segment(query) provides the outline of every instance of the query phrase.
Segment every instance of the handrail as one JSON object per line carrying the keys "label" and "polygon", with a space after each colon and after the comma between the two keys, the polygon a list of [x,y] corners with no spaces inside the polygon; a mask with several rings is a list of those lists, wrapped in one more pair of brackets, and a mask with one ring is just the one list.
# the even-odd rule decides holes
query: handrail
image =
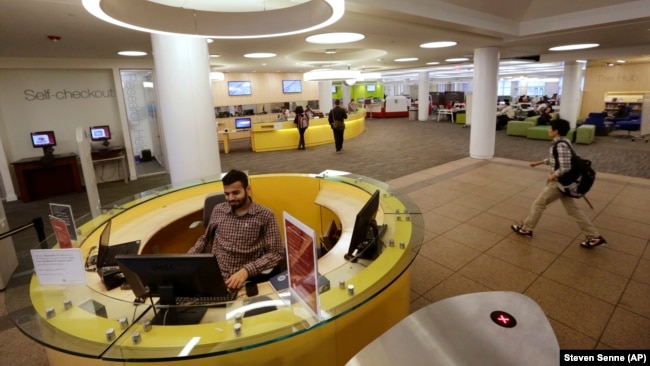
{"label": "handrail", "polygon": [[34,228],[38,237],[38,241],[45,250],[47,245],[45,242],[46,236],[45,237],[44,226],[43,221],[41,217],[36,217],[32,219],[31,223],[25,224],[19,227],[14,229],[10,229],[10,230],[4,233],[0,234],[0,240],[1,240],[32,227]]}

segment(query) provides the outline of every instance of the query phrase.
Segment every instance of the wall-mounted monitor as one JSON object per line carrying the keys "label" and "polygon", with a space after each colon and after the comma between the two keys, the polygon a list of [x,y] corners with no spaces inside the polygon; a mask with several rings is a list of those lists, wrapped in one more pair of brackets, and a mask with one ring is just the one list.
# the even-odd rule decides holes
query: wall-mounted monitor
{"label": "wall-mounted monitor", "polygon": [[250,81],[228,81],[228,92],[229,96],[245,96],[252,95],[252,89]]}
{"label": "wall-mounted monitor", "polygon": [[332,86],[332,92],[333,94],[337,92],[337,90],[336,86]]}
{"label": "wall-mounted monitor", "polygon": [[54,131],[42,131],[38,132],[30,132],[32,144],[34,148],[39,148],[56,146],[56,140],[55,136]]}
{"label": "wall-mounted monitor", "polygon": [[376,84],[366,84],[366,91],[369,92],[375,92],[376,90]]}
{"label": "wall-mounted monitor", "polygon": [[358,98],[357,101],[359,104],[364,104],[365,100],[365,98]]}
{"label": "wall-mounted monitor", "polygon": [[103,141],[110,140],[111,138],[111,134],[110,127],[107,125],[103,125],[101,126],[94,126],[90,127],[90,137],[92,141]]}
{"label": "wall-mounted monitor", "polygon": [[240,130],[245,129],[250,129],[251,127],[251,118],[236,118],[235,121],[235,125],[236,129]]}
{"label": "wall-mounted monitor", "polygon": [[283,80],[282,83],[283,93],[302,93],[302,85],[300,80]]}

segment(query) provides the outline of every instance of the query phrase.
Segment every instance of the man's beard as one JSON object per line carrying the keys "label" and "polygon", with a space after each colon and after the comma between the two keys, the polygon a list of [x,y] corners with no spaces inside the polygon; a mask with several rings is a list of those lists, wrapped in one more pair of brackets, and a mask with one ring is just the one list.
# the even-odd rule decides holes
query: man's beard
{"label": "man's beard", "polygon": [[229,203],[231,207],[232,210],[234,211],[242,207],[248,202],[249,198],[248,194],[249,193],[245,192],[244,196],[241,200],[237,200],[231,201]]}

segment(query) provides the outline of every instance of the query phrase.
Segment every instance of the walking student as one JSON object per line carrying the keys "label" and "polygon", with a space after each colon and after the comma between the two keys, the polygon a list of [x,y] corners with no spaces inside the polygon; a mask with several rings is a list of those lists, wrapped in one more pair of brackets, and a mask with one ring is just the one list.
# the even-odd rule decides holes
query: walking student
{"label": "walking student", "polygon": [[[572,154],[569,140],[566,136],[570,129],[570,125],[568,121],[561,119],[550,120],[549,134],[553,144],[549,150],[549,157],[543,160],[539,161],[530,162],[529,166],[533,167],[544,164],[550,166],[550,173],[545,187],[532,204],[528,216],[521,225],[516,224],[511,227],[517,234],[528,237],[533,237],[533,232],[547,205],[559,199],[563,205],[568,215],[574,218],[581,229],[586,233],[586,237],[580,244],[582,247],[590,249],[607,243],[589,219],[580,208],[576,205],[576,199],[565,195],[559,190],[556,182],[558,177],[570,171]],[[553,145],[557,150],[558,161],[556,162],[553,152]]]}
{"label": "walking student", "polygon": [[309,116],[304,110],[302,106],[297,106],[295,109],[295,117],[294,122],[298,128],[299,134],[299,141],[298,150],[305,150],[305,144],[304,135],[309,125]]}
{"label": "walking student", "polygon": [[340,100],[336,99],[334,108],[329,112],[328,119],[329,123],[333,131],[336,153],[340,154],[343,146],[345,125],[345,121],[348,117],[345,109],[340,106]]}

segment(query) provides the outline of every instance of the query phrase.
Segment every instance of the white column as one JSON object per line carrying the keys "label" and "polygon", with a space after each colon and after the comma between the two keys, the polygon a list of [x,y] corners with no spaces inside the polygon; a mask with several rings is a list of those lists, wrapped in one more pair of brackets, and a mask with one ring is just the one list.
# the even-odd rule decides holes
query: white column
{"label": "white column", "polygon": [[156,76],[156,88],[160,103],[159,107],[163,137],[171,182],[175,183],[204,177],[217,176],[221,174],[216,122],[215,121],[213,100],[209,77],[209,57],[207,43],[204,38],[185,36],[176,36],[151,34]]}
{"label": "white column", "polygon": [[329,113],[333,106],[332,101],[332,81],[318,81],[319,104],[319,108],[322,113],[325,114]]}
{"label": "white column", "polygon": [[574,61],[564,63],[562,90],[562,94],[560,97],[560,110],[559,112],[560,118],[564,119],[570,122],[571,128],[576,128],[576,121],[578,118],[581,106],[581,95],[580,88],[582,76],[582,64]]}
{"label": "white column", "polygon": [[418,121],[427,121],[429,114],[429,72],[424,71],[419,73],[418,96]]}
{"label": "white column", "polygon": [[349,103],[351,96],[350,98],[351,90],[351,86],[347,85],[344,81],[344,83],[342,83],[342,92],[341,105],[343,108],[347,108],[347,104]]}
{"label": "white column", "polygon": [[493,159],[495,148],[496,108],[497,98],[499,57],[500,57],[499,49],[495,47],[475,49],[474,56],[474,64],[473,93],[472,102],[470,106],[472,118],[470,137],[470,156],[479,159]]}

